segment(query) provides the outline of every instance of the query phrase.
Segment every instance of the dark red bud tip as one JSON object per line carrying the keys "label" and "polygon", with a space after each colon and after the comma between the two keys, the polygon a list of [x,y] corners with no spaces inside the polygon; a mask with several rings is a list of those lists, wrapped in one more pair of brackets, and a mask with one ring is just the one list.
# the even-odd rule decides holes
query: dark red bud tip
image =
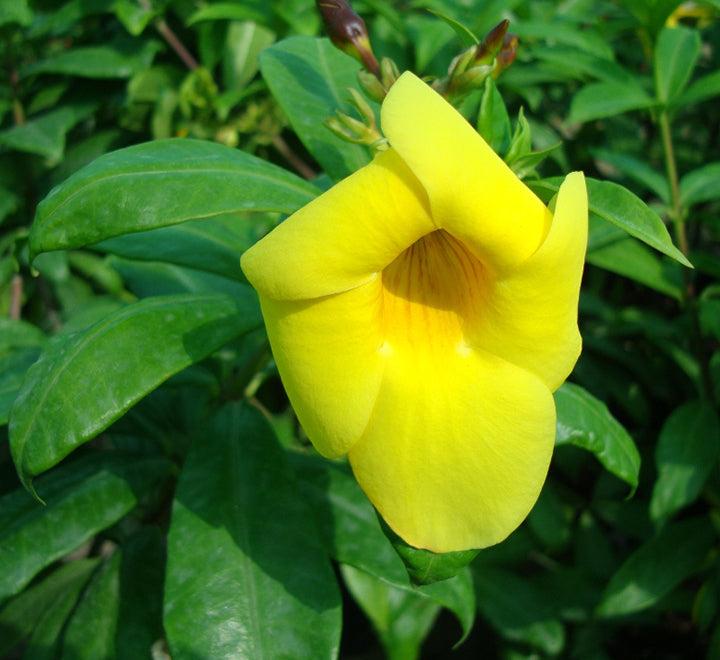
{"label": "dark red bud tip", "polygon": [[479,47],[475,60],[487,63],[493,59],[502,48],[509,24],[509,20],[505,19],[489,31],[483,39]]}
{"label": "dark red bud tip", "polygon": [[365,24],[361,17],[355,13],[350,4],[345,0],[316,0],[316,4],[321,16],[327,32],[333,44],[341,50],[360,60],[365,68],[372,73],[378,75],[380,70],[379,65],[371,49]]}

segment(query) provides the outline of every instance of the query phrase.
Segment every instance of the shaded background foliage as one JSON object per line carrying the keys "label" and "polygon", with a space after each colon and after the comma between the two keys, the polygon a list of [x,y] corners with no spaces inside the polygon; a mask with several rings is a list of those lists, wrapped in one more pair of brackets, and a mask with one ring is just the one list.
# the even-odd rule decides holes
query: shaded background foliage
{"label": "shaded background foliage", "polygon": [[[309,0],[220,2],[181,0],[16,0],[0,5],[0,588],[0,656],[11,658],[126,658],[306,657],[671,658],[720,657],[720,565],[718,561],[720,338],[720,228],[719,3],[665,0],[548,2],[451,0],[355,3],[368,25],[374,51],[421,75],[442,76],[463,45],[455,21],[480,36],[506,17],[520,44],[514,65],[464,99],[461,110],[539,195],[549,200],[565,172],[581,168],[590,180],[591,234],[580,313],[585,349],[570,382],[558,391],[557,450],[546,487],[527,522],[502,544],[471,557],[430,558],[397,553],[344,463],[317,459],[297,425],[271,361],[256,301],[239,268],[238,255],[280,219],[371,158],[368,149],[340,140],[321,124],[338,110],[352,112],[346,87],[357,87],[357,63],[320,39],[320,21]],[[421,576],[443,569],[456,577],[418,587],[409,580],[406,564]],[[695,270],[682,267],[660,217]],[[21,486],[15,470],[47,505],[41,507]]]}

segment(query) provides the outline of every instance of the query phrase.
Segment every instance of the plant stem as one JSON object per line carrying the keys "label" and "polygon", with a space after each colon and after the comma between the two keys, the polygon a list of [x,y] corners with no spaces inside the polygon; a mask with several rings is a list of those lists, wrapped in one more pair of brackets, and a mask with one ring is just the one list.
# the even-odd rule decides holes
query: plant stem
{"label": "plant stem", "polygon": [[[199,67],[198,63],[193,56],[184,45],[161,16],[155,22],[156,29],[187,67],[191,70],[195,70]],[[154,11],[150,0],[138,0],[138,2],[146,11],[150,12]]]}
{"label": "plant stem", "polygon": [[[664,152],[667,176],[670,189],[671,204],[668,214],[673,226],[676,240],[680,249],[685,256],[689,257],[689,246],[679,191],[679,181],[672,137],[671,125],[667,109],[663,108],[659,113],[658,120]],[[699,319],[699,314],[692,275],[689,269],[683,267],[683,277],[685,285],[683,292],[683,303],[688,312],[690,319],[693,343],[700,370],[700,393],[702,398],[706,400],[713,400],[713,390],[708,361],[703,348],[702,336]]]}

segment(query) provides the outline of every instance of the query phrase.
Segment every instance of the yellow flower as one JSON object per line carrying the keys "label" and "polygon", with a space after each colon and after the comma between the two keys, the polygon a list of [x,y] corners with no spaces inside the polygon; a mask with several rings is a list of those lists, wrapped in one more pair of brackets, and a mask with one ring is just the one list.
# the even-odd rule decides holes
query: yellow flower
{"label": "yellow flower", "polygon": [[523,521],[535,502],[547,474],[555,437],[555,409],[552,393],[571,372],[582,346],[577,326],[577,305],[587,237],[587,197],[582,173],[568,174],[550,211],[501,160],[453,107],[411,73],[404,73],[392,87],[382,106],[381,122],[391,148],[287,219],[243,255],[242,268],[259,295],[274,356],[292,405],[315,448],[328,458],[347,454],[357,480],[390,527],[411,545],[441,552],[485,547],[500,542]]}

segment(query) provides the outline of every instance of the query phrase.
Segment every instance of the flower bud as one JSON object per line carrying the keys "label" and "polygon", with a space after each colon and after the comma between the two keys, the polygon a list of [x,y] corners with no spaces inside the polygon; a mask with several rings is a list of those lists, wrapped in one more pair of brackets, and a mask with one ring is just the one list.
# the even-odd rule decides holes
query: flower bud
{"label": "flower bud", "polygon": [[501,50],[504,44],[504,39],[510,22],[506,18],[493,28],[487,33],[478,47],[474,62],[476,64],[490,64]]}
{"label": "flower bud", "polygon": [[327,32],[333,44],[341,50],[361,62],[368,71],[378,76],[380,72],[380,67],[373,53],[370,45],[367,31],[364,21],[352,8],[347,0],[316,0],[316,4],[320,13]]}
{"label": "flower bud", "polygon": [[507,34],[504,37],[502,47],[496,58],[495,68],[492,74],[493,78],[497,78],[500,73],[511,65],[515,59],[517,53],[518,43],[518,39],[517,35]]}

